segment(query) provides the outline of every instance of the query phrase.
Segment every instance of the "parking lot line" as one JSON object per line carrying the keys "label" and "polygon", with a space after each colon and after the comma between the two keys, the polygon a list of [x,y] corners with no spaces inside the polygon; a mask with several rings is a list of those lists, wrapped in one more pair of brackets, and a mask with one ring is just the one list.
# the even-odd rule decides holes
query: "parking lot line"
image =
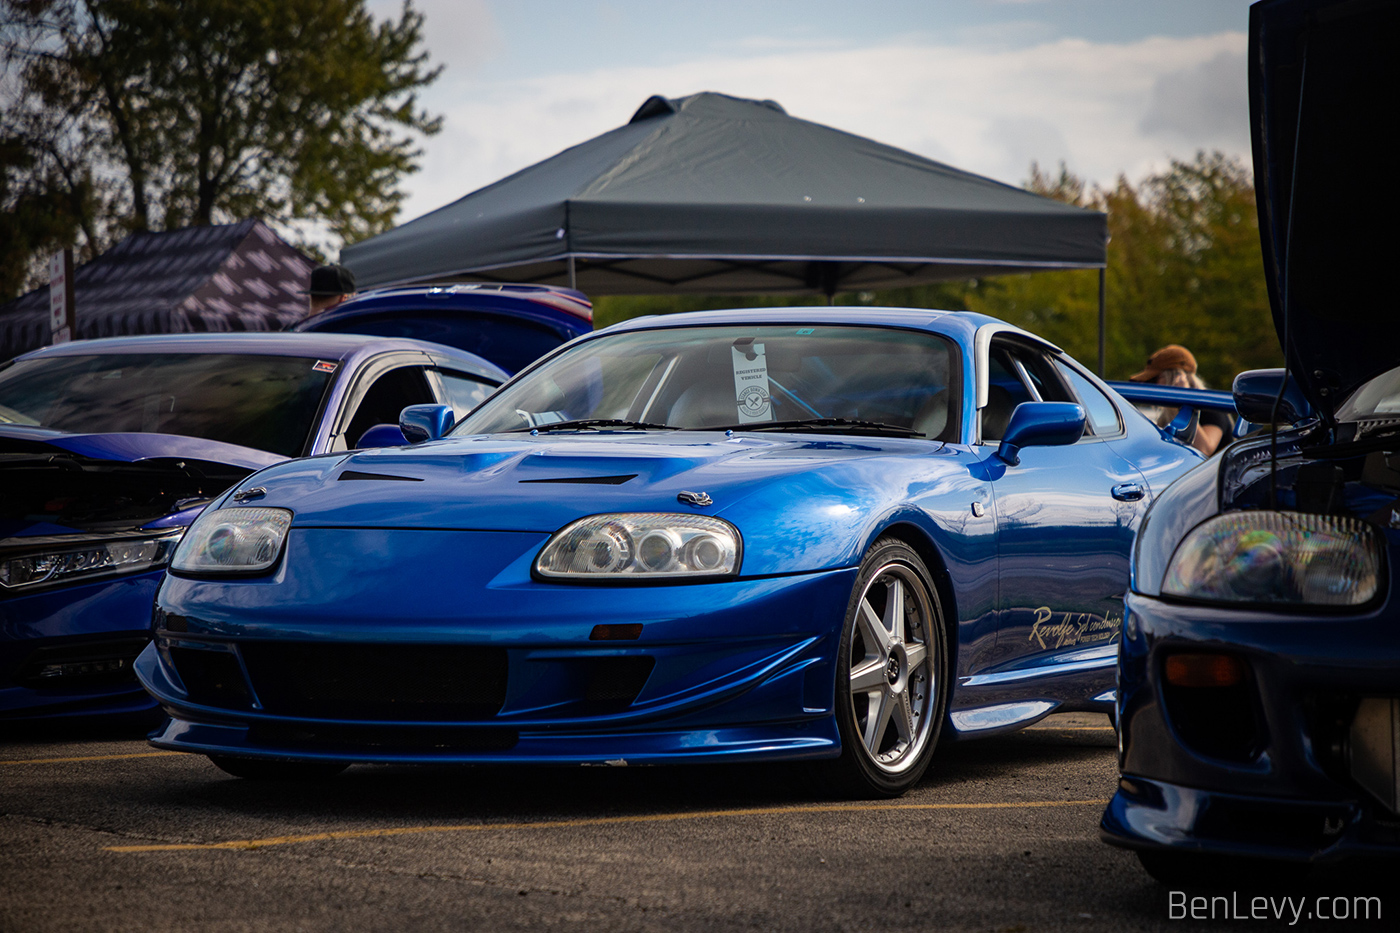
{"label": "parking lot line", "polygon": [[188,754],[183,752],[169,751],[158,751],[154,752],[107,755],[45,758],[14,760],[8,760],[0,759],[0,765],[21,765],[120,760],[175,756]]}
{"label": "parking lot line", "polygon": [[518,823],[493,823],[425,826],[339,831],[212,843],[156,844],[105,847],[106,851],[125,853],[196,850],[252,850],[266,847],[310,842],[440,833],[591,827],[658,822],[670,822],[734,817],[831,813],[928,810],[1005,810],[1107,805],[1109,799],[1086,800],[1018,801],[1011,802],[924,804],[915,803],[853,804],[756,808]]}

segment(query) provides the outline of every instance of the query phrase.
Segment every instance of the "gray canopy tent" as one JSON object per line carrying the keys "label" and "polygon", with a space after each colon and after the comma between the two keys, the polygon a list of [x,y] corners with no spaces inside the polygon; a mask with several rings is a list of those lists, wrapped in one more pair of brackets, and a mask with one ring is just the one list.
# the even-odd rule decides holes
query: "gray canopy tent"
{"label": "gray canopy tent", "polygon": [[627,124],[551,157],[397,228],[342,250],[341,261],[353,270],[361,287],[429,281],[508,281],[566,285],[597,294],[824,292],[895,287],[992,274],[1105,267],[1106,215],[1052,200],[836,129],[790,117],[779,104],[706,92],[679,99],[649,98]]}

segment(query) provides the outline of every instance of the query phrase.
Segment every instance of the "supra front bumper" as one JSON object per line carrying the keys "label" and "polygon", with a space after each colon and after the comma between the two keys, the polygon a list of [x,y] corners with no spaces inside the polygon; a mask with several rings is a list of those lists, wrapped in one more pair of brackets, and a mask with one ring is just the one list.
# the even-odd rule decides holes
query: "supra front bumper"
{"label": "supra front bumper", "polygon": [[[1120,788],[1103,817],[1105,841],[1137,848],[1163,848],[1305,860],[1368,852],[1400,852],[1400,640],[1395,637],[1395,613],[1386,605],[1355,615],[1303,615],[1185,605],[1130,593],[1119,663]],[[1202,685],[1166,678],[1167,661],[1176,656],[1226,658],[1240,676],[1230,685]]]}
{"label": "supra front bumper", "polygon": [[[482,575],[436,576],[429,565],[424,582],[367,604],[363,582],[327,578],[324,561],[314,587],[279,574],[260,581],[216,582],[169,578],[158,597],[156,641],[136,662],[139,679],[173,719],[153,741],[158,747],[214,754],[365,761],[437,762],[652,763],[687,760],[786,759],[840,754],[832,712],[836,645],[855,570],[677,586],[574,586],[534,582],[520,557],[523,535],[471,533],[375,532],[397,539],[390,550],[411,566],[470,545],[483,559],[464,561]],[[591,636],[604,623],[633,637],[599,640]]]}

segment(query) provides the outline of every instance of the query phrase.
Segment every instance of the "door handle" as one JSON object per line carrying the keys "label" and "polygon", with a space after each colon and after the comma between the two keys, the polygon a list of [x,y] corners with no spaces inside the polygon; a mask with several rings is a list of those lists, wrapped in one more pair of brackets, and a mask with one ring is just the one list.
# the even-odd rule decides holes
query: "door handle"
{"label": "door handle", "polygon": [[1146,493],[1142,483],[1123,483],[1113,486],[1111,492],[1114,499],[1121,501],[1137,501],[1143,499]]}

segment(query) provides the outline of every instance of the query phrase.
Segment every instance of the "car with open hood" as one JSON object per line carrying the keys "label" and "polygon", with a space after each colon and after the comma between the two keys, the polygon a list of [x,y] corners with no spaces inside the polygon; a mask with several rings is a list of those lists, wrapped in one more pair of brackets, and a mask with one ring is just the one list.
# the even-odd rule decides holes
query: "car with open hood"
{"label": "car with open hood", "polygon": [[352,762],[644,765],[689,762],[805,760],[853,794],[897,795],[920,778],[939,738],[989,736],[1028,725],[1056,710],[1109,710],[1129,543],[1151,497],[1202,458],[1162,432],[1055,345],[981,314],[882,308],[769,308],[647,316],[581,337],[524,370],[463,421],[431,405],[402,413],[410,447],[333,454],[279,464],[244,479],[202,514],[182,541],[156,599],[153,643],[136,662],[138,676],[171,716],[152,744],[207,755],[228,772],[253,777],[333,772]]}
{"label": "car with open hood", "polygon": [[1400,612],[1395,578],[1400,532],[1400,317],[1380,269],[1389,268],[1395,237],[1385,232],[1400,203],[1388,176],[1390,146],[1382,138],[1400,88],[1392,40],[1400,31],[1400,5],[1322,0],[1266,0],[1251,7],[1249,64],[1256,184],[1270,301],[1288,370],[1249,372],[1236,377],[1233,396],[1243,419],[1273,428],[1240,441],[1180,479],[1153,503],[1136,540],[1119,666],[1120,785],[1101,822],[1105,841],[1137,850],[1145,867],[1163,882],[1227,878],[1231,867],[1283,867],[1366,853],[1400,854]]}
{"label": "car with open hood", "polygon": [[406,443],[396,423],[404,405],[445,402],[464,415],[507,377],[502,370],[468,353],[420,341],[341,335],[241,333],[127,337],[73,342],[33,351],[0,366],[0,723],[43,717],[137,712],[154,708],[132,674],[132,662],[148,640],[151,606],[158,581],[181,534],[207,504],[244,477],[275,462],[373,443]]}

